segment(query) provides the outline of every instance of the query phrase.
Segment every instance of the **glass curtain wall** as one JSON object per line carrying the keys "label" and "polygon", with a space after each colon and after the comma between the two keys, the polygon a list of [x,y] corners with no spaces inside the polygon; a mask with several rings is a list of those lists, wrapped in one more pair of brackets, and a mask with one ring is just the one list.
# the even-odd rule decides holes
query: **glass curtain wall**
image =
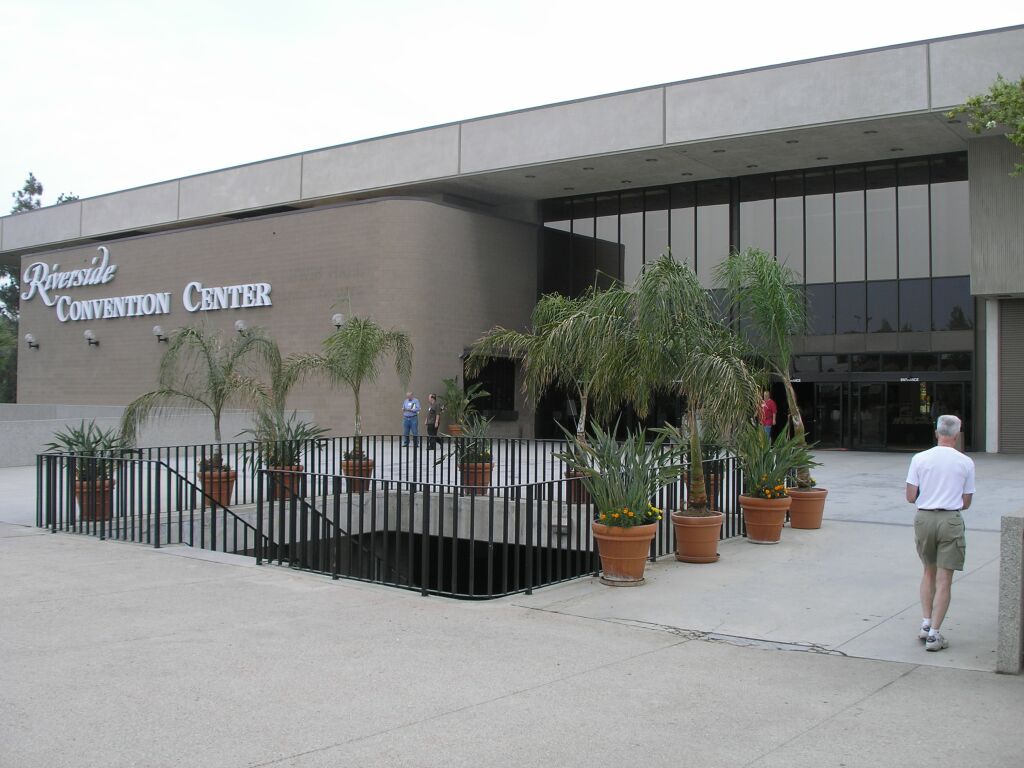
{"label": "glass curtain wall", "polygon": [[[899,379],[942,375],[959,379],[970,393],[973,366],[974,301],[970,294],[970,235],[966,154],[958,154],[750,176],[546,201],[544,205],[544,261],[540,290],[577,294],[596,281],[599,274],[631,284],[644,266],[668,249],[679,260],[693,268],[704,286],[712,287],[713,268],[734,248],[758,247],[771,252],[799,275],[805,290],[808,314],[808,342],[815,349],[838,353],[807,356],[804,381],[849,381],[838,390],[831,384],[821,390],[822,406],[810,405],[808,411],[828,415],[828,435],[866,447],[920,442],[906,430],[908,406],[919,417],[921,388]],[[957,358],[941,369],[938,352]],[[898,387],[867,386],[895,378]],[[952,404],[970,399],[950,396],[943,399]],[[842,400],[842,415],[836,415],[836,399]]]}

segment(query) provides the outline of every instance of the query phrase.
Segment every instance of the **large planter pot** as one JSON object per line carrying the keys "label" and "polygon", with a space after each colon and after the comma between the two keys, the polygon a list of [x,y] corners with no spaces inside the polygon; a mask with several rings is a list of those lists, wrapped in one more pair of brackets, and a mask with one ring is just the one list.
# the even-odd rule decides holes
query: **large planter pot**
{"label": "large planter pot", "polygon": [[371,489],[371,482],[367,479],[362,478],[372,478],[374,470],[374,460],[364,457],[363,458],[345,459],[342,463],[343,474],[346,476],[348,488],[352,493],[362,493]]}
{"label": "large planter pot", "polygon": [[717,549],[724,517],[721,512],[710,512],[706,515],[694,516],[673,512],[671,516],[676,539],[676,560],[683,562],[702,564],[715,562],[720,558]]}
{"label": "large planter pot", "polygon": [[105,521],[110,519],[113,506],[113,498],[114,480],[97,478],[92,480],[77,480],[74,484],[74,491],[79,511],[79,521]]}
{"label": "large planter pot", "polygon": [[237,472],[227,468],[199,472],[205,493],[215,501],[218,505],[226,507],[230,506],[232,499],[232,494],[237,477]]}
{"label": "large planter pot", "polygon": [[601,582],[610,586],[636,586],[644,583],[644,574],[646,563],[650,553],[650,545],[656,534],[657,524],[653,523],[626,528],[608,526],[593,521],[592,526],[593,536],[598,545],[602,568]]}
{"label": "large planter pot", "polygon": [[447,430],[447,434],[452,437],[458,437],[462,436],[463,432],[462,426],[459,424],[453,423],[448,425]]}
{"label": "large planter pot", "polygon": [[301,474],[304,470],[304,465],[284,465],[268,467],[268,472],[270,495],[271,500],[286,500],[294,496],[300,496],[304,495],[305,476]]}
{"label": "large planter pot", "polygon": [[460,465],[461,485],[465,488],[468,495],[479,495],[485,493],[484,489],[491,485],[492,475],[492,464],[488,462],[479,462],[477,463],[465,463]]}
{"label": "large planter pot", "polygon": [[822,522],[825,502],[828,491],[822,488],[808,488],[804,489],[792,488],[787,491],[792,501],[789,511],[791,528],[799,529],[820,529]]}
{"label": "large planter pot", "polygon": [[748,542],[760,544],[775,544],[779,542],[787,511],[791,504],[791,499],[787,497],[771,499],[752,497],[741,495],[739,501],[743,511]]}
{"label": "large planter pot", "polygon": [[566,485],[566,503],[573,505],[582,504],[589,504],[591,499],[590,495],[583,483],[579,480],[583,475],[583,473],[575,470],[566,470],[564,474],[567,480]]}

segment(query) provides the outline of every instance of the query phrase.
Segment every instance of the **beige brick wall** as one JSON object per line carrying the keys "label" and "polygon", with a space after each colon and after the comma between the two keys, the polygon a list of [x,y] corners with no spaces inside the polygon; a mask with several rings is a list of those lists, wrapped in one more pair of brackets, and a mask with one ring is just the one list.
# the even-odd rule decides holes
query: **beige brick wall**
{"label": "beige brick wall", "polygon": [[[22,303],[21,333],[32,332],[41,345],[37,351],[20,345],[18,402],[122,405],[154,386],[159,359],[166,346],[156,342],[151,329],[157,323],[167,330],[199,322],[230,335],[237,319],[267,329],[285,353],[317,351],[335,312],[369,315],[384,326],[408,331],[416,350],[411,387],[424,402],[428,391],[440,389],[442,378],[462,373],[458,355],[492,324],[525,327],[536,296],[537,237],[535,227],[421,200],[391,199],[216,225],[108,242],[112,262],[118,265],[117,277],[108,285],[60,290],[75,300],[167,291],[172,294],[170,315],[63,323],[38,298]],[[271,282],[273,307],[188,313],[182,305],[182,291],[190,280],[213,286]],[[375,433],[400,432],[403,390],[389,361],[377,382],[362,391],[364,431]],[[314,410],[317,420],[338,434],[349,434],[352,426],[352,397],[313,381],[295,390],[289,406]],[[61,270],[86,267],[97,253],[95,244],[24,258],[22,268],[35,261],[59,264]],[[495,425],[495,434],[532,434],[532,415],[521,406],[519,424]],[[85,327],[93,330],[101,345],[89,348],[82,335]]]}

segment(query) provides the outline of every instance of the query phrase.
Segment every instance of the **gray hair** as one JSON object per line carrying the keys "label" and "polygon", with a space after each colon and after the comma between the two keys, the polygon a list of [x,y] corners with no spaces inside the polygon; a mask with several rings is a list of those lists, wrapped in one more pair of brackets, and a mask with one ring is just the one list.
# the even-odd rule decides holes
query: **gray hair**
{"label": "gray hair", "polygon": [[936,431],[938,435],[950,438],[956,437],[961,428],[961,421],[958,417],[951,415],[940,415],[937,420]]}

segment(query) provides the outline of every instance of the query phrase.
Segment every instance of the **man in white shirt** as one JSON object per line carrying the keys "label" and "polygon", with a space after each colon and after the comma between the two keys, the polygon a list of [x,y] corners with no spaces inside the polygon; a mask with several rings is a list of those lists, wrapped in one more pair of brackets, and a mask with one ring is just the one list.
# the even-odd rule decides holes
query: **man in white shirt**
{"label": "man in white shirt", "polygon": [[917,505],[914,527],[917,550],[924,568],[920,589],[923,619],[918,638],[924,640],[927,651],[939,651],[949,646],[939,630],[949,606],[953,571],[963,571],[966,547],[963,522],[960,512],[969,508],[975,489],[975,462],[955,449],[961,422],[956,416],[942,415],[937,420],[936,434],[938,446],[913,456],[906,480],[906,500]]}

